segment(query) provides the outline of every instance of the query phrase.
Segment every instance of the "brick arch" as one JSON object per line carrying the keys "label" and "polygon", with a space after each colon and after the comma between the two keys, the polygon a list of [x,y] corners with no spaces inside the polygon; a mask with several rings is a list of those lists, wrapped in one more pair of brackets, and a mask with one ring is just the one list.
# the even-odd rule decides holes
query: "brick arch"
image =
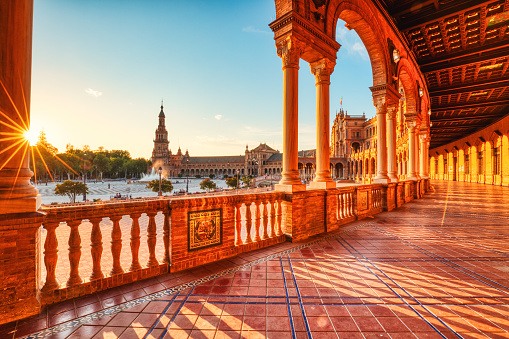
{"label": "brick arch", "polygon": [[[416,87],[416,83],[414,79],[413,75],[407,64],[403,64],[399,65],[398,72],[398,77],[400,81],[400,85],[403,87],[405,95],[406,104],[407,112],[411,112],[419,115],[417,104],[418,96],[418,90]],[[399,60],[402,61],[403,59]]]}
{"label": "brick arch", "polygon": [[336,40],[336,28],[338,19],[345,21],[350,27],[356,31],[367,50],[370,59],[373,77],[373,86],[386,84],[388,81],[388,62],[387,57],[388,53],[385,44],[379,42],[386,42],[386,36],[379,30],[381,26],[375,14],[376,12],[370,8],[371,4],[358,0],[331,0],[327,5],[325,20],[325,33]]}

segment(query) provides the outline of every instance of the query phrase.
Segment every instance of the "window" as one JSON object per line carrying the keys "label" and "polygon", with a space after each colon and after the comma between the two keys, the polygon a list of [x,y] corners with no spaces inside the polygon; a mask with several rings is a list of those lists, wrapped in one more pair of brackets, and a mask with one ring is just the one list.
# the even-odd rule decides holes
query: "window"
{"label": "window", "polygon": [[493,174],[496,175],[500,175],[501,165],[501,159],[500,152],[499,148],[493,148]]}
{"label": "window", "polygon": [[465,175],[471,174],[470,173],[470,167],[469,154],[465,154],[464,169],[464,171]]}

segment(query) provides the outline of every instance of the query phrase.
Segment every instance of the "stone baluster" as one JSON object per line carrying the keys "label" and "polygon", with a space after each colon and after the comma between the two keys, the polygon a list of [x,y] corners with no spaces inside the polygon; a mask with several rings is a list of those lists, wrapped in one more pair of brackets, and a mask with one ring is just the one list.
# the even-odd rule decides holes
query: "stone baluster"
{"label": "stone baluster", "polygon": [[111,216],[110,219],[112,220],[113,224],[111,235],[111,249],[113,261],[113,265],[110,275],[115,275],[123,273],[123,269],[122,269],[120,261],[120,257],[122,246],[122,234],[119,222],[122,217],[120,216]]}
{"label": "stone baluster", "polygon": [[69,250],[70,272],[70,276],[67,282],[67,287],[77,285],[83,283],[79,273],[79,265],[81,254],[81,240],[79,232],[79,227],[81,223],[81,220],[75,220],[67,223],[71,230],[69,237]]}
{"label": "stone baluster", "polygon": [[46,269],[47,274],[46,281],[43,287],[43,291],[47,291],[56,289],[60,286],[56,278],[56,266],[58,258],[58,240],[56,236],[56,229],[59,225],[59,222],[45,222],[43,225],[46,230],[47,230],[47,234],[44,246],[44,261]]}
{"label": "stone baluster", "polygon": [[132,213],[131,216],[132,220],[130,244],[132,257],[132,262],[129,270],[132,271],[140,270],[142,268],[139,262],[140,235],[139,217],[140,218],[142,213]]}
{"label": "stone baluster", "polygon": [[283,235],[282,226],[282,201],[283,200],[279,199],[277,201],[277,209],[276,224],[277,222],[276,231],[276,235]]}
{"label": "stone baluster", "polygon": [[261,217],[260,210],[260,201],[256,201],[254,202],[255,206],[255,235],[254,242],[258,242],[261,240],[260,235],[260,226],[261,222],[260,221]]}
{"label": "stone baluster", "polygon": [[241,236],[241,225],[242,227],[241,220],[241,210],[242,203],[236,203],[235,208],[236,206],[236,215],[235,219],[236,233],[236,246],[242,245],[243,243]]}
{"label": "stone baluster", "polygon": [[353,215],[353,211],[352,210],[353,204],[352,193],[350,192],[348,193],[347,194],[347,216],[350,217]]}
{"label": "stone baluster", "polygon": [[268,211],[267,206],[268,202],[269,201],[265,200],[262,202],[263,206],[263,220],[262,225],[263,223],[263,228],[262,239],[264,240],[269,238],[268,233]]}
{"label": "stone baluster", "polygon": [[338,194],[337,199],[338,218],[340,220],[342,220],[344,218],[343,213],[343,193],[339,193],[341,194]]}
{"label": "stone baluster", "polygon": [[91,252],[93,268],[92,269],[92,273],[89,280],[103,279],[104,275],[101,268],[101,259],[103,250],[102,241],[102,235],[100,227],[100,223],[102,220],[102,218],[91,218],[90,221],[92,223],[91,240]]}
{"label": "stone baluster", "polygon": [[245,213],[246,219],[246,225],[245,223],[246,231],[246,239],[244,243],[247,244],[251,243],[253,242],[251,236],[252,221],[251,210],[251,202],[246,202],[245,205],[246,209]]}
{"label": "stone baluster", "polygon": [[170,217],[170,210],[163,212],[164,216],[163,232],[163,236],[164,248],[165,249],[164,254],[163,262],[166,263],[170,264]]}
{"label": "stone baluster", "polygon": [[147,242],[149,251],[149,255],[148,266],[150,267],[154,266],[158,266],[159,264],[156,258],[155,251],[156,244],[157,240],[156,238],[157,234],[156,230],[156,226],[155,215],[158,213],[155,211],[151,211],[146,213],[149,217],[149,221],[147,229]]}
{"label": "stone baluster", "polygon": [[271,227],[271,232],[270,237],[274,237],[276,234],[275,228],[276,224],[276,200],[271,200],[273,201],[269,202],[271,207],[270,215],[271,221],[270,225]]}

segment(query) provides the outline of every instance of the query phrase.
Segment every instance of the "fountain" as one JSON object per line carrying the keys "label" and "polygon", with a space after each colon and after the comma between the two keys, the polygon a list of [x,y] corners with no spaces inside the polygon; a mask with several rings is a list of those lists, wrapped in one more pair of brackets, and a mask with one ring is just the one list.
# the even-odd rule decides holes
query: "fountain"
{"label": "fountain", "polygon": [[[155,170],[155,168],[152,168],[152,170],[150,174],[142,174],[142,175],[141,179],[136,182],[140,183],[147,183],[153,180],[159,180],[159,175],[158,171]],[[162,178],[165,178],[163,175]]]}

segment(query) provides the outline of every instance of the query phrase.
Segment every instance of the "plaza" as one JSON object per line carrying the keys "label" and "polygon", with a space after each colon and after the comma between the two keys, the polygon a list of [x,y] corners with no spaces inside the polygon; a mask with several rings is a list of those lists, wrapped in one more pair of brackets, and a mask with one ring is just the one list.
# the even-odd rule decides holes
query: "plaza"
{"label": "plaza", "polygon": [[[7,338],[285,338],[448,338],[509,337],[508,209],[509,193],[509,82],[509,2],[505,0],[473,1],[315,0],[275,0],[271,29],[275,43],[274,58],[281,58],[282,100],[281,152],[263,143],[239,156],[193,157],[179,148],[176,154],[171,153],[163,108],[159,113],[152,157],[155,170],[167,171],[166,176],[222,174],[277,175],[280,179],[273,190],[237,190],[231,193],[153,197],[123,200],[106,199],[114,189],[132,195],[145,194],[143,186],[91,183],[95,195],[106,198],[99,203],[41,205],[41,195],[51,196],[51,185],[32,186],[27,132],[30,121],[33,1],[0,1],[0,109],[0,336]],[[331,127],[330,90],[341,44],[335,33],[340,22],[359,35],[370,61],[373,81],[369,88],[376,116],[370,119],[340,110]],[[299,138],[304,127],[299,123],[300,84],[304,81],[301,65],[309,65],[313,80],[316,106],[316,148],[299,151]],[[103,93],[87,88],[88,94],[98,98]]]}
{"label": "plaza", "polygon": [[[179,273],[167,274],[51,306],[36,316],[0,327],[1,338],[37,337],[66,338],[252,338],[371,338],[452,338],[509,337],[509,266],[507,262],[508,223],[509,215],[505,202],[509,195],[509,189],[470,183],[434,181],[431,193],[397,210],[346,225],[337,231],[302,243],[285,243]],[[467,193],[468,199],[454,199]]]}

